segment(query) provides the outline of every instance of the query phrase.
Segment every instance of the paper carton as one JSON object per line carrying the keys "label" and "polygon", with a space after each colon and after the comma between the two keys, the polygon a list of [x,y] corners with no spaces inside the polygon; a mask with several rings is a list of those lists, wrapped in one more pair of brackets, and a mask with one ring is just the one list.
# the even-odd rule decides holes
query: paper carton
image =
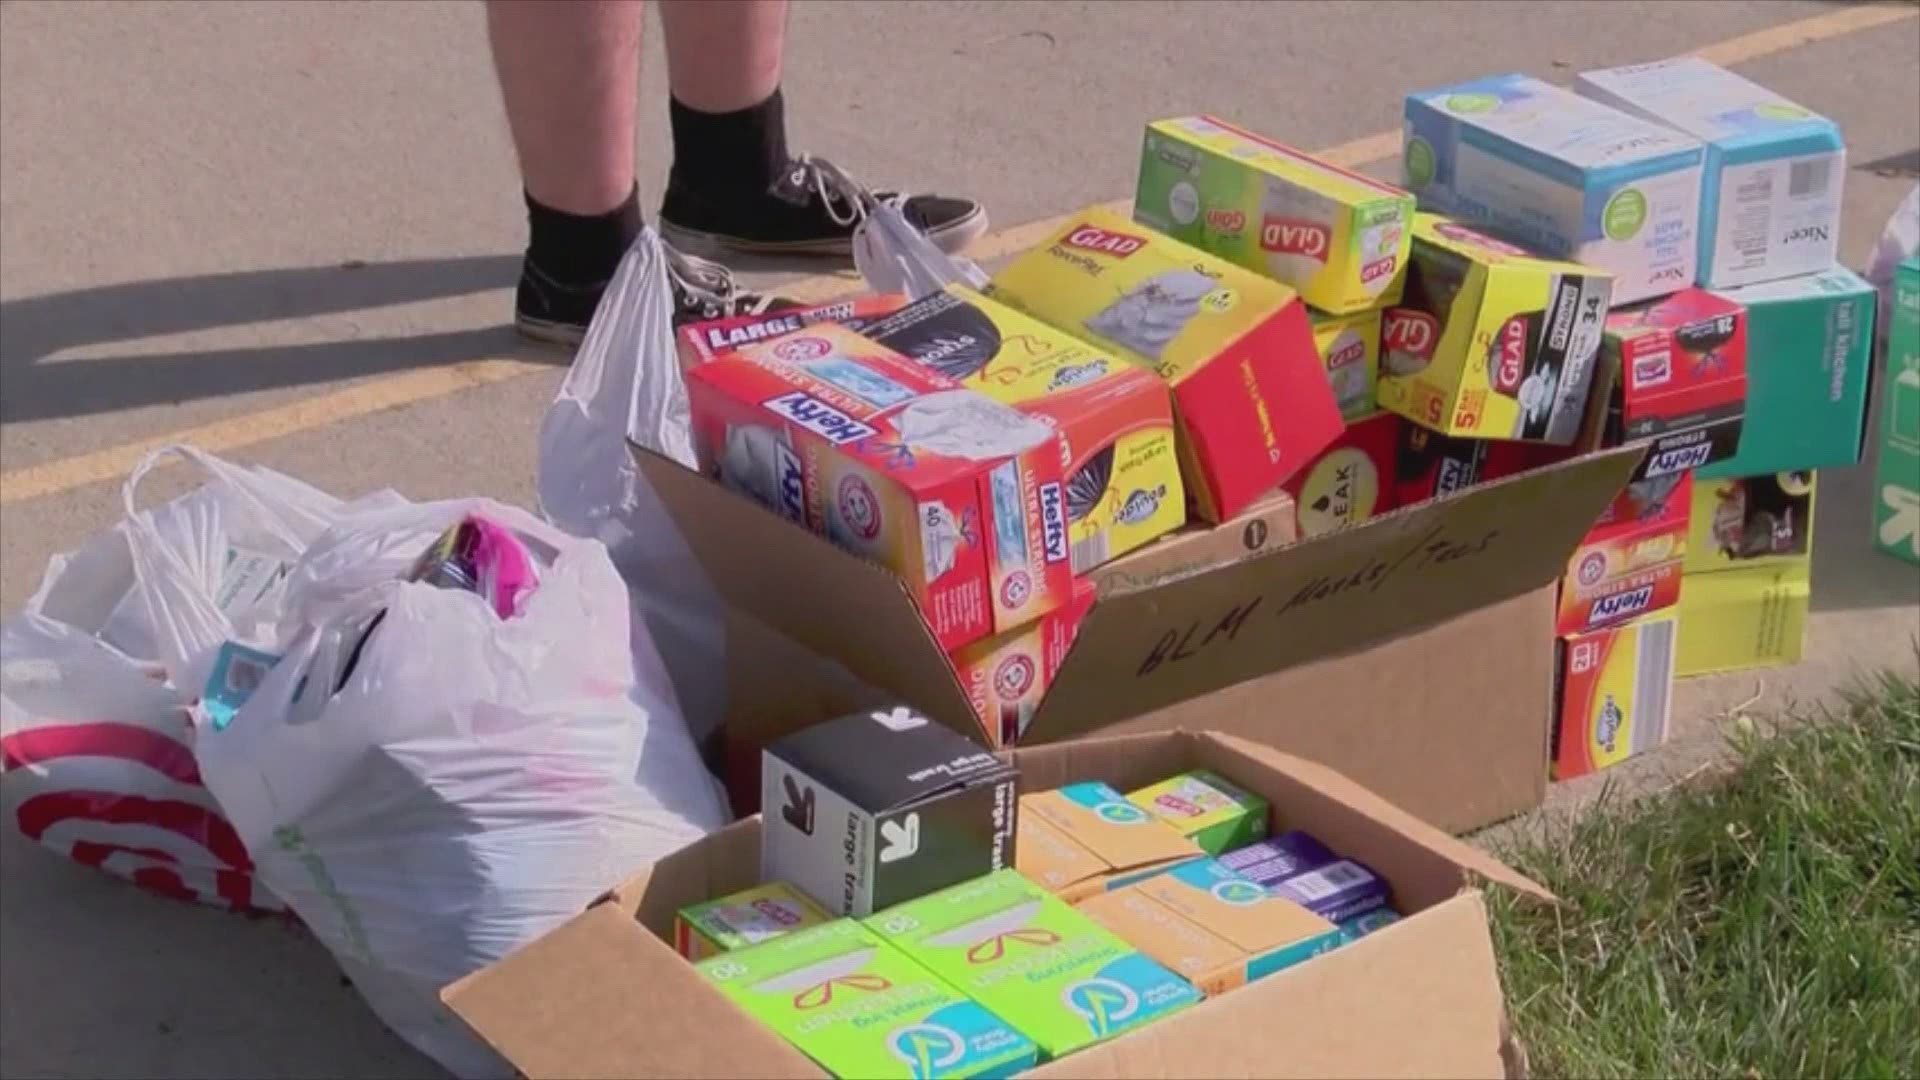
{"label": "paper carton", "polygon": [[987,398],[832,323],[822,325],[694,367],[686,374],[695,443],[705,471],[794,521],[892,569],[912,586],[923,613],[944,646],[955,649],[994,630],[1010,630],[1066,603],[1071,589],[1065,494],[1058,437],[1046,423]]}
{"label": "paper carton", "polygon": [[1590,633],[1571,636],[1562,640],[1563,668],[1554,742],[1553,779],[1565,780],[1602,769],[1662,744],[1667,734],[1675,666],[1676,619],[1670,614],[1661,614]]}
{"label": "paper carton", "polygon": [[1920,256],[1907,258],[1896,270],[1888,336],[1879,457],[1873,490],[1875,542],[1881,551],[1920,564]]}
{"label": "paper carton", "polygon": [[1611,293],[1611,279],[1602,271],[1540,259],[1446,218],[1417,214],[1407,288],[1401,306],[1387,308],[1383,316],[1381,373],[1378,386],[1379,405],[1438,432],[1451,435],[1570,444],[1581,429]]}
{"label": "paper carton", "polygon": [[1612,504],[1571,557],[1562,590],[1556,632],[1563,636],[1588,632],[1672,607],[1679,599],[1684,558],[1688,550],[1694,482],[1692,473],[1683,472],[1632,482]]}
{"label": "paper carton", "polygon": [[1299,537],[1296,508],[1292,495],[1282,490],[1265,495],[1231,521],[1215,525],[1198,523],[1169,534],[1128,555],[1095,569],[1088,577],[1102,593],[1128,588],[1137,589],[1162,584],[1287,546]]}
{"label": "paper carton", "polygon": [[1794,663],[1801,657],[1809,605],[1816,474],[1807,472],[1732,479],[1696,480],[1680,606],[1676,673],[1681,676]]}
{"label": "paper carton", "polygon": [[1317,348],[1343,417],[1350,423],[1372,414],[1376,408],[1376,390],[1379,370],[1381,315],[1378,309],[1369,309],[1341,317],[1312,311],[1310,318]]}
{"label": "paper carton", "polygon": [[1608,315],[1599,375],[1610,408],[1606,422],[1608,443],[1645,442],[1651,444],[1639,479],[1660,477],[1729,459],[1738,449],[1746,402],[1747,335],[1745,310],[1718,295],[1699,289],[1688,289],[1643,306],[1617,309]]}
{"label": "paper carton", "polygon": [[1020,837],[1016,847],[1016,868],[1035,882],[1070,901],[1127,884],[1204,855],[1199,846],[1104,783],[1087,782],[1052,791],[1034,793],[1021,798]]}
{"label": "paper carton", "polygon": [[1703,147],[1695,139],[1525,75],[1510,73],[1406,97],[1403,182],[1418,195],[1420,208],[1483,224],[1504,238],[1549,257],[1601,268],[1613,276],[1613,302],[1623,304],[1666,294],[1691,284],[1696,274]]}
{"label": "paper carton", "polygon": [[1702,469],[1704,479],[1849,465],[1860,461],[1865,433],[1865,412],[1869,388],[1876,299],[1873,287],[1849,270],[1837,269],[1818,274],[1723,291],[1719,294],[1745,308],[1748,314],[1747,408],[1737,454]]}
{"label": "paper carton", "polygon": [[869,294],[815,306],[698,322],[677,328],[675,333],[678,355],[683,369],[729,353],[745,346],[767,341],[818,323],[833,322],[855,331],[905,305],[909,298],[896,294]]}
{"label": "paper carton", "polygon": [[1171,399],[1166,385],[1145,368],[1099,351],[1068,334],[963,287],[955,286],[917,301],[871,326],[865,333],[874,340],[995,399],[1048,422],[1058,433],[1062,447],[1072,570],[1078,575],[1185,523],[1186,501],[1177,459]]}
{"label": "paper carton", "polygon": [[1212,117],[1193,116],[1150,123],[1146,132],[1134,212],[1135,220],[1238,265],[1289,284],[1312,306],[1326,312],[1354,312],[1399,300],[1415,198],[1408,193]]}
{"label": "paper carton", "polygon": [[797,732],[767,747],[764,757],[761,802],[773,815],[763,835],[761,880],[791,882],[832,913],[861,915],[1012,864],[1018,774],[977,744],[905,708],[847,716]]}
{"label": "paper carton", "polygon": [[1188,494],[1201,517],[1216,522],[1229,519],[1298,470],[1339,433],[1340,415],[1314,346],[1304,304],[1290,288],[1096,208],[1078,215],[1046,242],[1015,261],[993,278],[992,295],[1041,319],[1150,367],[1172,388],[1180,430],[1179,449]]}
{"label": "paper carton", "polygon": [[676,915],[674,934],[676,949],[692,961],[758,944],[784,934],[830,921],[830,917],[804,894],[781,882],[771,882],[730,896],[681,909]]}
{"label": "paper carton", "polygon": [[1259,883],[1279,881],[1334,862],[1338,857],[1319,840],[1302,831],[1294,830],[1280,835],[1226,852],[1218,860],[1221,865]]}
{"label": "paper carton", "polygon": [[[1540,886],[1327,768],[1220,734],[1159,733],[1015,750],[1012,761],[1037,789],[1095,780],[1132,790],[1172,771],[1209,768],[1270,802],[1277,818],[1311,831],[1391,880],[1401,917],[1392,927],[1058,1061],[1033,1068],[1031,1076],[1447,1076],[1500,1078],[1519,1054],[1507,1035],[1504,1001],[1480,889],[1505,889],[1544,899]],[[584,912],[442,993],[450,1008],[531,1080],[568,1076],[819,1077],[821,1068],[725,998],[667,944],[676,909],[749,886],[756,878],[762,821],[741,820],[639,870]]]}
{"label": "paper carton", "polygon": [[1050,1058],[1057,1058],[1169,1016],[1202,1000],[1190,984],[1022,875],[1006,870],[875,914],[865,925],[961,992],[1005,1018]]}
{"label": "paper carton", "polygon": [[1197,771],[1176,776],[1127,794],[1128,800],[1171,826],[1211,856],[1245,845],[1266,836],[1268,811],[1265,801],[1211,772]]}
{"label": "paper carton", "polygon": [[1705,143],[1698,249],[1698,282],[1716,287],[1738,286],[1830,269],[1834,264],[1839,237],[1846,150],[1838,126],[1707,60],[1685,56],[1655,62],[1582,73],[1574,81],[1578,93],[1620,110],[1673,128]]}
{"label": "paper carton", "polygon": [[[1037,1046],[978,1003],[970,1000],[857,922],[840,920],[697,964],[700,975],[728,999],[837,1077],[1003,1077],[1035,1063]],[[687,1031],[682,1038],[706,1033]]]}
{"label": "paper carton", "polygon": [[1296,830],[1273,839],[1228,852],[1218,860],[1221,867],[1336,924],[1387,905],[1392,891],[1386,880],[1365,864],[1339,855],[1308,832]]}
{"label": "paper carton", "polygon": [[1393,508],[1397,503],[1397,462],[1403,422],[1396,414],[1380,411],[1350,423],[1341,437],[1285,486],[1296,502],[1299,535],[1312,537],[1355,525]]}
{"label": "paper carton", "polygon": [[1069,651],[1080,624],[1095,601],[1097,591],[1091,580],[1075,579],[1073,599],[1066,606],[1049,613],[1030,625],[973,643],[951,654],[955,673],[966,690],[985,731],[998,734],[994,744],[1003,747],[1016,745]]}

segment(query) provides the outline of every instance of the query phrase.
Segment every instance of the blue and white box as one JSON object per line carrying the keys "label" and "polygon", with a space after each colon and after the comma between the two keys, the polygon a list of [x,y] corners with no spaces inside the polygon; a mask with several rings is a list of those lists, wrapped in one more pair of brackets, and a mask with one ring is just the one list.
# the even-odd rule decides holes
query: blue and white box
{"label": "blue and white box", "polygon": [[1832,269],[1836,261],[1845,168],[1845,143],[1838,125],[1746,79],[1695,56],[1579,74],[1575,85],[1579,93],[1604,104],[1669,126],[1706,144],[1697,283],[1714,288],[1736,287]]}
{"label": "blue and white box", "polygon": [[1693,283],[1696,270],[1703,146],[1691,137],[1525,75],[1507,74],[1410,95],[1405,100],[1404,185],[1416,194],[1421,208],[1461,218],[1544,256],[1605,269],[1614,275],[1612,303],[1625,304],[1669,294]]}

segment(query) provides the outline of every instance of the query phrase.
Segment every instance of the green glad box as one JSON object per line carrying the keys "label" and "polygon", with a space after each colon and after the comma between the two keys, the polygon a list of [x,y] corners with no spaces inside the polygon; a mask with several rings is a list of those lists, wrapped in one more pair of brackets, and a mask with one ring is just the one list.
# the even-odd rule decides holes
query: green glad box
{"label": "green glad box", "polygon": [[1199,1003],[1202,995],[1187,982],[1016,871],[1003,871],[879,912],[865,924],[940,977],[1013,1024],[1049,1057],[1059,1057]]}
{"label": "green glad box", "polygon": [[1875,542],[1883,552],[1920,564],[1920,256],[1911,256],[1896,268],[1888,334],[1879,459],[1873,491]]}
{"label": "green glad box", "polygon": [[695,968],[725,996],[833,1074],[842,1077],[1006,1077],[1036,1063],[1036,1044],[859,924],[843,918],[702,961]]}
{"label": "green glad box", "polygon": [[1128,800],[1172,826],[1211,856],[1264,839],[1267,832],[1268,804],[1263,799],[1206,770],[1194,770],[1129,793]]}

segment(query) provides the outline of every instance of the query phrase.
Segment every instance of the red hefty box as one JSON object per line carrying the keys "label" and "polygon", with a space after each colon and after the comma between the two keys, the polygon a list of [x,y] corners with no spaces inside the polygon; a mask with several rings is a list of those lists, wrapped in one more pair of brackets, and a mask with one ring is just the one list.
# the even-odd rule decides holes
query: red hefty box
{"label": "red hefty box", "polygon": [[773,339],[818,323],[835,322],[857,331],[905,306],[909,298],[896,294],[869,294],[817,306],[705,321],[680,327],[676,332],[676,346],[680,364],[684,368],[715,359],[742,347]]}
{"label": "red hefty box", "polygon": [[949,650],[1036,619],[1068,602],[1072,590],[1060,444],[1053,429],[835,324],[827,323],[693,367],[686,375],[695,443],[704,471],[791,520],[893,570],[905,582],[942,647]]}
{"label": "red hefty box", "polygon": [[1014,747],[1031,722],[1073,643],[1080,625],[1096,600],[1097,590],[1091,579],[1075,578],[1071,601],[1031,624],[973,643],[949,654],[949,660],[983,728],[996,747]]}
{"label": "red hefty box", "polygon": [[1688,472],[1633,481],[1614,501],[1573,554],[1561,590],[1556,633],[1564,637],[1618,624],[1677,604],[1690,519],[1693,476]]}
{"label": "red hefty box", "polygon": [[1747,397],[1747,317],[1743,306],[1716,294],[1695,287],[1645,305],[1615,310],[1606,318],[1602,378],[1612,382],[1607,423],[1607,443],[1652,442],[1638,478],[1659,477],[1704,466],[1733,456],[1738,448]]}
{"label": "red hefty box", "polygon": [[1395,414],[1381,411],[1352,422],[1329,448],[1282,487],[1295,501],[1299,535],[1309,538],[1359,523],[1395,508],[1396,464],[1402,419]]}

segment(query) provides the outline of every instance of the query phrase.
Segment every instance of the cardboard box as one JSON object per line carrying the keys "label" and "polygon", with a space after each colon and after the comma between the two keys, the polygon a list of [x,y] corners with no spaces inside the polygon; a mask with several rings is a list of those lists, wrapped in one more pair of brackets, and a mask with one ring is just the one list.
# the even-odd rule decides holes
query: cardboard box
{"label": "cardboard box", "polygon": [[1087,579],[1075,579],[1073,599],[1065,606],[1024,627],[968,645],[952,654],[953,667],[986,733],[997,733],[997,746],[1016,746],[1072,646],[1080,624],[1096,599],[1097,588]]}
{"label": "cardboard box", "polygon": [[829,322],[698,366],[686,373],[694,439],[703,470],[847,549],[881,562],[908,583],[943,646],[954,649],[996,630],[1011,630],[1068,602],[1071,586],[1065,497],[1059,440],[1051,428]]}
{"label": "cardboard box", "polygon": [[1103,594],[1121,589],[1137,589],[1162,584],[1287,546],[1299,537],[1295,502],[1291,494],[1278,490],[1260,499],[1231,521],[1217,525],[1197,524],[1172,533],[1126,556],[1095,569],[1088,577]]}
{"label": "cardboard box", "polygon": [[1373,414],[1377,408],[1376,397],[1380,355],[1381,312],[1375,308],[1348,315],[1329,315],[1316,311],[1309,313],[1316,345],[1343,417],[1350,423]]}
{"label": "cardboard box", "polygon": [[1399,300],[1415,198],[1411,194],[1207,115],[1151,122],[1145,137],[1134,211],[1135,219],[1165,234],[1295,288],[1309,305],[1326,312],[1356,312]]}
{"label": "cardboard box", "polygon": [[1418,195],[1420,208],[1478,223],[1509,240],[1550,257],[1604,269],[1614,276],[1613,302],[1623,304],[1663,295],[1693,283],[1697,265],[1703,147],[1698,141],[1662,125],[1634,117],[1529,76],[1508,73],[1406,97],[1403,182]]}
{"label": "cardboard box", "polygon": [[1071,902],[1148,877],[1204,854],[1198,845],[1171,826],[1126,799],[1120,792],[1105,783],[1090,781],[1025,796],[1021,799],[1020,833],[1016,848],[1016,869],[1041,886]]}
{"label": "cardboard box", "polygon": [[1874,487],[1875,544],[1884,552],[1920,564],[1920,255],[1905,260],[1896,269],[1888,335],[1880,448]]}
{"label": "cardboard box", "polygon": [[1171,826],[1211,856],[1261,839],[1267,832],[1268,807],[1265,801],[1211,772],[1197,771],[1175,776],[1127,794],[1127,799]]}
{"label": "cardboard box", "polygon": [[1177,458],[1171,397],[1165,384],[1143,367],[1105,354],[1059,330],[965,288],[956,286],[919,300],[868,328],[866,336],[991,397],[1047,421],[1058,432],[1062,445],[1072,569],[1078,575],[1186,523],[1186,500]]}
{"label": "cardboard box", "polygon": [[1876,301],[1874,288],[1849,270],[1835,269],[1824,273],[1724,291],[1720,294],[1748,311],[1748,400],[1738,453],[1701,470],[1704,479],[1856,464],[1860,460],[1865,436]]}
{"label": "cardboard box", "polygon": [[1350,423],[1341,437],[1289,483],[1286,490],[1295,498],[1299,535],[1312,537],[1356,525],[1397,506],[1397,462],[1404,422],[1394,413],[1380,411]]}
{"label": "cardboard box", "polygon": [[1649,442],[1649,454],[1640,479],[1660,477],[1730,459],[1738,449],[1747,396],[1747,338],[1745,309],[1721,296],[1699,289],[1687,289],[1643,306],[1617,309],[1607,316],[1601,368],[1597,377],[1606,387],[1608,443]]}
{"label": "cardboard box", "polygon": [[1839,236],[1846,151],[1836,124],[1702,58],[1683,57],[1579,74],[1574,87],[1581,94],[1631,114],[1669,126],[1703,142],[1706,148],[1698,240],[1698,282],[1716,287],[1730,287],[1825,270],[1834,266]]}
{"label": "cardboard box", "polygon": [[[1228,736],[1163,732],[1016,750],[1011,758],[1031,786],[1044,789],[1094,779],[1131,789],[1174,770],[1210,768],[1271,802],[1277,817],[1312,832],[1390,879],[1403,919],[1381,931],[1110,1042],[1034,1070],[1033,1076],[1198,1076],[1502,1076],[1521,1055],[1510,1039],[1481,888],[1506,888],[1546,900],[1545,891],[1483,852],[1452,838],[1330,769]],[[676,909],[749,886],[756,879],[760,818],[733,824],[637,872],[581,914],[495,964],[450,986],[441,996],[454,1011],[526,1076],[818,1077],[818,1067],[717,993],[666,944]]]}
{"label": "cardboard box", "polygon": [[1058,1058],[1166,1018],[1201,1001],[1201,994],[1181,978],[1021,874],[1007,871],[962,884],[876,914],[865,925],[954,987],[1005,1018],[1038,1045],[1044,1058]]}
{"label": "cardboard box", "polygon": [[682,956],[694,960],[755,945],[781,935],[830,921],[830,917],[805,895],[782,882],[771,882],[716,900],[683,908],[676,914],[674,933],[676,947]]}
{"label": "cardboard box", "polygon": [[[1226,565],[1102,593],[1024,736],[1029,746],[1064,741],[1097,731],[1116,734],[1209,726],[1244,735],[1362,775],[1409,810],[1450,829],[1472,829],[1537,805],[1544,796],[1555,661],[1553,628],[1557,585],[1572,549],[1628,480],[1643,451],[1625,447],[1542,468]],[[989,740],[947,659],[898,578],[665,458],[636,449],[638,466],[704,568],[725,612],[728,699],[721,742],[713,746],[739,813],[758,805],[760,747],[790,731],[857,709],[908,700],[941,723]],[[1432,724],[1432,701],[1473,700],[1476,707],[1444,725]],[[1318,709],[1275,709],[1275,701],[1341,701],[1336,722]]]}
{"label": "cardboard box", "polygon": [[774,813],[763,835],[761,881],[788,881],[833,913],[860,916],[1011,865],[1019,778],[1013,769],[972,741],[903,707],[847,716],[797,732],[767,747],[762,770],[762,804]]}
{"label": "cardboard box", "polygon": [[1681,599],[1676,671],[1681,676],[1796,663],[1801,658],[1809,606],[1816,476],[1808,472],[1722,480],[1696,479]]}
{"label": "cardboard box", "polygon": [[675,332],[677,352],[683,369],[732,352],[742,347],[770,340],[821,322],[834,322],[856,331],[905,305],[909,298],[896,294],[869,294],[809,307],[703,321],[679,327]]}
{"label": "cardboard box", "polygon": [[1694,482],[1691,472],[1633,481],[1596,524],[1570,560],[1562,589],[1556,632],[1562,636],[1584,633],[1672,607],[1679,599],[1684,558],[1688,549]]}
{"label": "cardboard box", "polygon": [[1213,522],[1230,519],[1295,472],[1339,434],[1339,413],[1315,348],[1304,304],[1292,289],[1094,207],[1074,217],[1068,225],[994,276],[992,295],[1043,320],[1149,366],[1172,388],[1180,430],[1179,447],[1187,492],[1200,517]]}
{"label": "cardboard box", "polygon": [[1676,619],[1669,613],[1589,633],[1571,636],[1561,642],[1564,661],[1556,723],[1553,779],[1566,780],[1602,769],[1663,744],[1668,730],[1675,665]]}
{"label": "cardboard box", "polygon": [[1321,955],[1342,942],[1338,926],[1242,877],[1211,859],[1185,864],[1155,878],[1080,902],[1080,911],[1182,976],[1211,997]]}
{"label": "cardboard box", "polygon": [[1566,446],[1581,430],[1612,289],[1611,279],[1602,271],[1531,257],[1521,250],[1451,220],[1424,213],[1417,215],[1406,294],[1400,306],[1387,308],[1383,316],[1379,405],[1438,432],[1449,435],[1536,441]]}
{"label": "cardboard box", "polygon": [[[1007,1076],[1035,1063],[1038,1047],[1006,1022],[888,944],[883,937],[849,919],[837,921],[698,964],[697,971],[721,995],[832,1074],[843,1077],[948,1077]],[[677,1037],[700,1036],[708,1032],[682,1031]]]}

